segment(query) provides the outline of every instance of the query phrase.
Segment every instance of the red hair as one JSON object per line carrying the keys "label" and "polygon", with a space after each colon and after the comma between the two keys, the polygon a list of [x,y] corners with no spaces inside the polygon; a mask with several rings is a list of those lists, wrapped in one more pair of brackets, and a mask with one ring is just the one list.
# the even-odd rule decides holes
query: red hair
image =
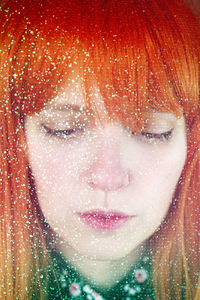
{"label": "red hair", "polygon": [[133,1],[127,0],[92,0],[57,0],[56,6],[54,0],[25,0],[19,1],[7,0],[2,7],[0,18],[1,39],[0,48],[0,71],[1,76],[0,91],[1,95],[0,122],[1,185],[0,223],[1,227],[0,244],[0,280],[2,288],[0,292],[1,298],[5,296],[22,299],[27,299],[33,295],[43,298],[41,289],[37,295],[36,288],[30,285],[33,276],[38,283],[41,275],[36,271],[47,264],[49,260],[46,249],[48,245],[44,237],[44,224],[37,202],[31,194],[30,184],[28,180],[28,163],[26,159],[26,146],[23,124],[25,116],[38,112],[65,89],[68,79],[72,75],[82,78],[86,88],[86,103],[92,110],[90,95],[94,79],[103,98],[108,113],[125,124],[138,130],[141,128],[144,116],[143,112],[151,107],[166,112],[172,112],[178,115],[183,112],[186,122],[188,151],[186,163],[177,187],[171,207],[165,220],[150,240],[150,245],[152,252],[155,295],[156,299],[182,299],[183,285],[185,285],[185,299],[198,299],[199,262],[200,202],[199,196],[200,186],[200,106],[199,102],[200,58],[200,28],[191,12],[180,0],[137,0]]}

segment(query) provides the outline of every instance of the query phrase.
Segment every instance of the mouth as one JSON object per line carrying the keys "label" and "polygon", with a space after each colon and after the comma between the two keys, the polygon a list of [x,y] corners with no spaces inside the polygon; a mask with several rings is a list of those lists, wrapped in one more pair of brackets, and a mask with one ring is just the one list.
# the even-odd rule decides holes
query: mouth
{"label": "mouth", "polygon": [[112,231],[117,229],[121,227],[133,217],[125,214],[113,211],[101,211],[97,210],[99,211],[90,211],[83,213],[78,213],[78,215],[83,222],[87,225],[93,229],[97,231]]}

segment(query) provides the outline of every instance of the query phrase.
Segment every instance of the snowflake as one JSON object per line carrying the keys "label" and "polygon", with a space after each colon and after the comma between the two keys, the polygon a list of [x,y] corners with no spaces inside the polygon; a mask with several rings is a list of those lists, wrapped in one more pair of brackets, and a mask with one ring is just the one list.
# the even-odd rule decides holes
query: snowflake
{"label": "snowflake", "polygon": [[143,269],[136,269],[135,272],[135,277],[137,281],[137,282],[142,283],[146,280],[148,276],[147,272]]}
{"label": "snowflake", "polygon": [[69,290],[72,296],[76,297],[80,295],[81,291],[80,289],[80,285],[77,283],[73,283],[69,286]]}

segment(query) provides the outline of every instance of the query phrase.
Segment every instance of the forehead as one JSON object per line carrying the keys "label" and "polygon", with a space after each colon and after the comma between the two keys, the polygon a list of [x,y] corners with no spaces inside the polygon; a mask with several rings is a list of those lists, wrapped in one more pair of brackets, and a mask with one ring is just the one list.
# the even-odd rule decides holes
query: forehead
{"label": "forehead", "polygon": [[[93,111],[86,109],[85,99],[82,94],[80,97],[73,97],[73,93],[65,91],[67,92],[60,96],[59,96],[41,112],[48,116],[59,118],[73,117],[78,120],[81,115],[86,117],[86,115],[95,120],[95,124],[101,124],[101,121],[110,122],[115,122],[116,120],[110,117],[107,112],[104,105],[103,100],[99,100],[98,96],[96,94],[96,101],[98,101],[98,110]],[[160,126],[163,126],[171,122],[175,122],[179,119],[182,119],[183,115],[181,114],[178,118],[175,114],[160,111],[154,109],[144,112],[144,121],[145,123],[151,120],[152,124],[154,123]],[[135,119],[136,118],[132,118],[132,125],[134,128]]]}
{"label": "forehead", "polygon": [[85,86],[83,82],[83,81],[79,75],[70,77],[68,80],[66,85],[58,95],[53,101],[51,104],[52,105],[58,106],[62,106],[67,104],[72,106],[74,106],[72,105],[81,107],[85,105],[86,99],[86,95]]}
{"label": "forehead", "polygon": [[94,78],[93,80],[93,84],[89,87],[89,91],[86,91],[85,80],[79,75],[72,75],[68,80],[66,85],[58,95],[49,103],[44,108],[47,109],[59,111],[59,110],[63,111],[64,110],[68,111],[70,109],[75,112],[87,112],[91,113],[96,118],[100,119],[104,119],[109,118],[107,111],[105,107],[104,100],[100,92]]}
{"label": "forehead", "polygon": [[[69,76],[65,84],[61,89],[58,95],[50,102],[46,104],[45,109],[46,110],[60,115],[60,118],[64,116],[63,113],[70,111],[74,116],[77,112],[79,116],[87,114],[88,117],[93,120],[96,125],[102,125],[112,122],[118,122],[137,131],[142,129],[145,125],[146,121],[150,120],[158,122],[158,119],[164,123],[175,120],[177,116],[172,111],[162,110],[148,106],[144,106],[144,110],[142,111],[135,106],[135,101],[134,97],[129,98],[129,102],[127,106],[126,99],[120,94],[115,98],[110,94],[105,93],[99,86],[97,79],[93,73],[89,75],[89,80],[81,73],[80,69],[74,69]],[[182,116],[182,112],[180,112],[179,116]],[[116,91],[115,96],[119,93]]]}
{"label": "forehead", "polygon": [[[46,105],[45,110],[56,111],[56,112],[63,111],[61,112],[70,111],[76,113],[88,113],[89,111],[90,116],[96,120],[102,122],[116,121],[115,117],[110,115],[107,110],[105,106],[104,99],[99,89],[98,88],[98,84],[93,77],[92,83],[89,88],[89,94],[86,90],[85,79],[78,73],[74,73],[69,77],[67,82],[65,86],[62,90],[51,102]],[[157,120],[160,118],[160,120],[165,122],[171,120],[171,121],[177,119],[177,117],[174,113],[161,111],[152,108],[148,108],[143,115],[143,121],[150,119],[153,121],[154,119]],[[133,114],[131,118],[132,120],[132,127],[135,122],[136,117]],[[181,111],[179,117],[183,116]],[[118,120],[123,122],[123,120]]]}

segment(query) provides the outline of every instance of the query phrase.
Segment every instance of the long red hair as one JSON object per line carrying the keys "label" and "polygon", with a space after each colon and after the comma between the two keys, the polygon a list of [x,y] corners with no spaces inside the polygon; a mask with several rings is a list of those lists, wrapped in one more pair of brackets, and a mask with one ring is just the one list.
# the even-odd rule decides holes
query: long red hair
{"label": "long red hair", "polygon": [[152,252],[154,286],[156,299],[182,299],[184,293],[186,299],[199,299],[200,237],[200,110],[199,96],[200,68],[200,28],[192,14],[181,0],[122,0],[59,0],[55,1],[51,0],[5,0],[2,5],[0,16],[0,73],[1,77],[0,88],[0,151],[1,159],[0,166],[1,174],[0,183],[1,187],[0,210],[0,298],[18,299],[43,298],[45,294],[40,288],[40,269],[51,263],[47,252],[48,244],[44,234],[44,221],[35,196],[30,186],[24,129],[24,118],[28,115],[36,113],[63,91],[70,75],[74,74],[83,78],[86,90],[87,105],[91,108],[90,95],[94,79],[101,93],[108,113],[130,127],[134,125],[138,131],[143,123],[143,112],[150,108],[178,114],[182,111],[185,117],[188,149],[186,162],[167,216],[157,232],[150,238],[150,248]]}

